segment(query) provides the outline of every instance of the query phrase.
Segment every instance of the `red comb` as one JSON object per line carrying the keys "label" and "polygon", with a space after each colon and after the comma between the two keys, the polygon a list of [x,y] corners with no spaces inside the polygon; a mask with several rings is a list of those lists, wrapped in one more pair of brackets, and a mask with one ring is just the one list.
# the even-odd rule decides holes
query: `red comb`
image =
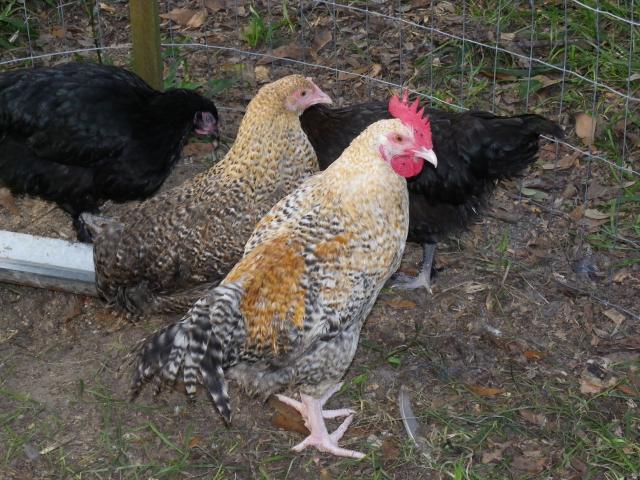
{"label": "red comb", "polygon": [[429,117],[424,117],[424,107],[420,108],[419,99],[415,99],[414,103],[409,104],[408,97],[408,93],[405,89],[402,100],[395,94],[390,100],[388,109],[391,115],[399,120],[404,124],[413,128],[417,144],[430,150],[433,149],[432,136]]}

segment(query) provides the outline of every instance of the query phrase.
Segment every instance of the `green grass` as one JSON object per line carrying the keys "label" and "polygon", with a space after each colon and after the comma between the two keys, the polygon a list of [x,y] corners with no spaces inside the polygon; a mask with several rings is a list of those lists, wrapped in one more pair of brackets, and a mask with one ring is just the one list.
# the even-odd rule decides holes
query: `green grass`
{"label": "green grass", "polygon": [[283,35],[286,33],[294,33],[297,28],[297,23],[291,18],[288,6],[288,0],[283,0],[281,7],[281,18],[275,22],[267,21],[264,14],[257,9],[255,5],[249,5],[250,17],[248,23],[241,32],[241,38],[252,48],[254,48],[271,43],[278,35]]}
{"label": "green grass", "polygon": [[30,398],[29,396],[0,387],[0,403],[3,407],[0,412],[0,442],[2,454],[0,458],[0,465],[10,465],[14,460],[23,458],[26,454],[26,449],[34,453],[43,451],[49,445],[53,444],[62,427],[61,419],[47,410],[43,404]]}
{"label": "green grass", "polygon": [[[619,392],[610,389],[590,399],[573,391],[564,384],[549,382],[541,387],[518,377],[518,385],[505,386],[510,393],[508,397],[490,398],[470,395],[453,384],[450,388],[452,393],[459,396],[459,404],[451,404],[438,408],[423,408],[415,413],[421,417],[421,424],[432,426],[434,434],[430,439],[431,455],[428,467],[449,477],[469,479],[509,478],[513,458],[528,448],[541,449],[546,462],[544,471],[540,476],[523,474],[523,478],[547,478],[568,468],[572,459],[577,458],[588,467],[585,478],[597,478],[599,473],[608,478],[629,478],[640,470],[640,449],[639,440],[640,414],[634,409],[629,409],[620,417],[611,413],[612,409],[620,407],[632,399]],[[491,444],[503,444],[508,442],[509,446],[498,461],[482,464],[482,452],[492,450]],[[543,426],[531,425],[521,415],[525,411],[545,419],[547,423]],[[474,409],[482,413],[472,413]]]}
{"label": "green grass", "polygon": [[19,43],[20,37],[27,34],[27,28],[24,22],[23,11],[23,6],[16,0],[11,0],[0,9],[0,49],[14,49]]}
{"label": "green grass", "polygon": [[[22,1],[14,0],[10,0],[3,2],[0,6],[0,50],[5,49],[10,50],[27,44],[28,36],[33,41],[38,38],[38,30],[35,25],[30,25],[28,30],[24,21],[25,15],[25,8]],[[57,8],[57,0],[44,0],[44,3],[50,8]],[[28,15],[33,15],[32,11],[28,10]],[[27,10],[30,6],[27,2]]]}

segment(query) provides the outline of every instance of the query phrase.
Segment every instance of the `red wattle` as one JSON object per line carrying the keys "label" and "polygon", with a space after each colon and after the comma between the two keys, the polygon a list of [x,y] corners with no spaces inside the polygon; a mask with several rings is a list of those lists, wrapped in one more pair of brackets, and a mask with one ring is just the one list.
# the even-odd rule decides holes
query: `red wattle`
{"label": "red wattle", "polygon": [[421,171],[424,165],[424,160],[416,157],[406,155],[408,156],[396,156],[391,159],[390,164],[393,169],[398,175],[408,178],[418,175]]}

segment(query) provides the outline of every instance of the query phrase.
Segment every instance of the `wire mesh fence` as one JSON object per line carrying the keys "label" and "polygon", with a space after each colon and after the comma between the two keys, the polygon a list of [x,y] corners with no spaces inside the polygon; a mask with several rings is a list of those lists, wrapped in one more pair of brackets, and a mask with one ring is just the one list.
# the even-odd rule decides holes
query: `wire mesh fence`
{"label": "wire mesh fence", "polygon": [[[261,83],[287,73],[300,72],[319,77],[323,87],[341,104],[371,98],[387,98],[390,89],[405,88],[437,107],[460,110],[480,109],[506,115],[530,111],[557,120],[567,131],[566,139],[546,146],[538,173],[518,184],[516,201],[527,201],[551,222],[569,222],[573,243],[620,253],[626,262],[638,258],[640,227],[639,191],[640,177],[640,7],[636,1],[555,0],[541,1],[473,0],[454,2],[429,0],[365,0],[346,2],[315,0],[310,2],[222,0],[183,1],[160,0],[163,55],[165,62],[165,86],[200,87],[219,98],[222,110],[237,121],[243,105]],[[10,1],[1,13],[0,69],[51,64],[82,58],[128,66],[130,47],[127,2],[83,0]]]}
{"label": "wire mesh fence", "polygon": [[[640,254],[640,2],[631,0],[340,0],[159,0],[165,87],[197,88],[214,99],[229,141],[248,102],[263,83],[289,73],[309,74],[340,106],[371,99],[383,100],[404,87],[435,107],[454,110],[481,109],[504,115],[534,112],[561,123],[567,135],[562,141],[544,141],[539,160],[522,179],[499,187],[484,216],[459,238],[453,236],[437,254],[444,271],[435,279],[433,295],[383,291],[361,335],[358,353],[346,377],[341,400],[359,410],[344,443],[371,453],[370,460],[338,462],[315,454],[300,456],[286,453],[297,440],[267,425],[270,408],[233,392],[234,424],[231,430],[217,423],[208,401],[184,408],[177,395],[151,405],[150,396],[131,404],[121,356],[163,319],[151,319],[140,327],[118,325],[102,304],[58,294],[0,287],[2,402],[8,436],[2,462],[6,478],[96,476],[164,478],[179,475],[254,478],[267,474],[274,478],[636,478],[638,470],[638,381]],[[0,0],[0,70],[46,66],[78,59],[131,67],[131,35],[128,2],[120,0]],[[0,201],[0,229],[64,238],[69,217],[52,205],[27,199],[18,205],[34,209],[13,222]],[[400,384],[410,393],[426,447],[415,448],[406,438],[395,401]],[[209,163],[184,159],[167,182],[188,178]],[[420,256],[419,248],[406,248],[405,267]],[[127,211],[132,204],[105,207],[105,215]]]}

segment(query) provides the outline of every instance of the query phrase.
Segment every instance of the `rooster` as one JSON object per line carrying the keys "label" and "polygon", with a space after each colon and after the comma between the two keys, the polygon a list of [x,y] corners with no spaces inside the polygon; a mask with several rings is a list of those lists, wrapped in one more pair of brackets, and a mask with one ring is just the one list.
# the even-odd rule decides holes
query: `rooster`
{"label": "rooster", "polygon": [[201,291],[220,281],[241,257],[244,246],[259,219],[279,200],[292,191],[308,176],[318,170],[317,160],[312,147],[300,126],[299,115],[309,106],[320,103],[330,103],[331,99],[308,78],[294,74],[264,86],[251,101],[241,122],[236,140],[224,159],[208,170],[179,186],[150,199],[128,212],[123,222],[103,222],[87,219],[96,233],[94,252],[97,290],[108,303],[115,303],[132,313],[183,311],[201,296]]}
{"label": "rooster", "polygon": [[[544,133],[560,139],[564,134],[558,125],[538,115],[528,114],[502,118],[486,112],[473,111],[454,113],[433,109],[425,109],[430,117],[435,152],[438,158],[438,168],[424,168],[420,174],[407,180],[410,202],[410,222],[408,240],[423,245],[423,260],[418,276],[414,277],[398,273],[393,277],[393,286],[410,289],[424,287],[430,291],[436,244],[450,234],[463,230],[479,213],[496,186],[496,181],[517,176],[537,158],[539,136]],[[321,169],[327,168],[360,132],[373,122],[391,117],[387,107],[383,102],[370,102],[336,109],[319,105],[308,109],[301,117],[301,124],[315,149]]]}
{"label": "rooster", "polygon": [[218,135],[218,112],[211,101],[192,91],[180,89],[157,92],[132,72],[116,67],[89,63],[67,63],[49,68],[25,69],[0,73],[0,186],[6,186],[12,193],[33,195],[55,202],[71,216],[80,240],[89,241],[90,237],[79,216],[82,212],[94,212],[106,200],[122,202],[147,198],[159,189],[179,158],[182,145],[192,130],[201,135]]}
{"label": "rooster", "polygon": [[[383,285],[400,264],[408,229],[408,194],[404,177],[418,174],[426,160],[436,165],[431,143],[429,124],[417,107],[393,98],[388,106],[396,119],[379,121],[367,128],[329,168],[304,182],[298,189],[282,200],[260,221],[246,246],[244,256],[220,284],[198,300],[182,320],[155,333],[141,348],[133,383],[134,397],[145,382],[153,378],[173,384],[181,368],[187,394],[195,396],[197,380],[203,384],[227,423],[232,419],[225,375],[238,381],[249,393],[266,396],[290,386],[301,390],[301,401],[282,395],[278,398],[300,411],[311,434],[293,449],[299,451],[311,446],[334,455],[362,458],[364,454],[340,447],[338,442],[353,419],[354,411],[349,409],[323,410],[323,405],[340,387],[339,383],[354,357],[361,328]],[[347,417],[338,429],[329,435],[324,418]]]}

